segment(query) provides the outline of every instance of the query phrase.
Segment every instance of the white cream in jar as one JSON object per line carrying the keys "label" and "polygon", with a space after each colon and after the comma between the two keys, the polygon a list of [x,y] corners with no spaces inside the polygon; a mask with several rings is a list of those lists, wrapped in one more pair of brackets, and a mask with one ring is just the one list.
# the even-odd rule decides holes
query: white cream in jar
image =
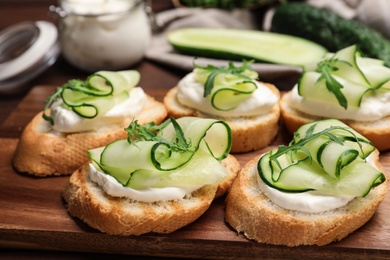
{"label": "white cream in jar", "polygon": [[151,35],[151,30],[147,15],[145,11],[144,1],[134,0],[60,0],[61,13],[59,11],[59,26],[61,47],[63,56],[73,65],[86,71],[111,70],[117,70],[129,67],[137,63],[142,59],[150,41]]}

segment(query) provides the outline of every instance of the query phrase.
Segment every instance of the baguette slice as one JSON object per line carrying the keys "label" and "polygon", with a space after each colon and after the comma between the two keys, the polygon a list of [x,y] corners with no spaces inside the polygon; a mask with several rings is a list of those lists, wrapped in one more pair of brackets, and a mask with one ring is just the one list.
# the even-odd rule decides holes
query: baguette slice
{"label": "baguette slice", "polygon": [[[229,125],[232,131],[232,139],[233,141],[231,151],[233,153],[242,153],[260,149],[269,145],[277,135],[279,126],[278,124],[280,116],[280,111],[279,104],[275,104],[269,113],[261,116],[227,118],[223,118],[203,113],[188,107],[186,107],[179,103],[177,99],[177,86],[168,91],[163,101],[168,111],[168,115],[177,118],[188,116],[192,116],[206,118],[216,118],[221,119]],[[279,98],[280,94],[278,89],[273,84],[264,83],[267,87],[273,91]]]}
{"label": "baguette slice", "polygon": [[229,173],[229,177],[224,180],[220,185],[206,185],[181,199],[177,200],[161,201],[151,203],[136,201],[130,199],[124,198],[113,197],[104,192],[98,185],[91,181],[88,175],[88,164],[84,165],[73,173],[68,184],[64,190],[63,194],[69,214],[82,220],[90,226],[103,232],[112,235],[119,235],[124,236],[135,235],[139,235],[152,232],[157,233],[170,233],[194,221],[202,215],[209,207],[212,202],[217,196],[221,196],[228,186],[230,186],[233,180],[232,176],[236,176],[240,168],[238,161],[231,154],[221,162]]}
{"label": "baguette slice", "polygon": [[[273,203],[259,188],[257,184],[257,163],[259,158],[254,158],[245,165],[234,182],[230,190],[226,200],[226,221],[236,230],[243,233],[248,238],[258,242],[279,245],[295,246],[302,245],[317,245],[322,246],[342,239],[363,225],[371,218],[386,195],[388,187],[388,180],[375,188],[364,198],[356,198],[343,207],[321,213],[307,213],[284,209]],[[377,168],[382,170],[379,160],[379,152],[376,150],[373,156]]]}
{"label": "baguette slice", "polygon": [[[115,140],[128,137],[124,130],[134,118],[128,118],[124,125],[116,127],[109,127],[93,132],[89,132],[66,134],[61,134],[51,132],[48,123],[42,117],[43,112],[39,112],[25,128],[20,138],[13,157],[13,166],[17,171],[41,177],[56,175],[69,175],[82,165],[88,161],[87,150],[94,148],[103,146]],[[146,105],[142,111],[135,117],[141,125],[153,121],[158,124],[165,120],[167,113],[164,105],[148,95]]]}
{"label": "baguette slice", "polygon": [[[384,151],[390,149],[390,116],[389,116],[379,121],[365,122],[361,121],[347,120],[340,120],[364,136],[373,143],[374,146],[380,151]],[[286,127],[287,131],[292,134],[302,125],[311,122],[319,120],[326,119],[323,117],[315,116],[303,113],[289,106],[289,99],[292,92],[286,92],[279,101],[280,105],[281,112],[281,116],[283,123]]]}

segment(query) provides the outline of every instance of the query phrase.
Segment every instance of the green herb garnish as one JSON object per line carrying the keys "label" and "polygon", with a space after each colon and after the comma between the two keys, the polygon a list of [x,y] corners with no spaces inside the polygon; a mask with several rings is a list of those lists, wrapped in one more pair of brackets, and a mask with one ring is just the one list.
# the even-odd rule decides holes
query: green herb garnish
{"label": "green herb garnish", "polygon": [[[138,124],[138,120],[132,121],[129,126],[125,130],[128,135],[127,139],[128,143],[136,145],[137,141],[152,141],[163,142],[174,151],[177,152],[183,151],[181,152],[189,151],[189,147],[191,146],[191,142],[185,139],[184,133],[181,127],[174,118],[171,117],[159,125],[157,125],[153,122],[148,123],[144,125]],[[171,122],[173,126],[176,134],[176,138],[175,141],[169,142],[158,134]]]}
{"label": "green herb garnish", "polygon": [[318,79],[317,82],[323,80],[325,80],[326,87],[330,92],[334,94],[338,101],[340,105],[346,109],[347,109],[348,105],[348,102],[345,96],[341,90],[344,87],[332,76],[332,72],[337,71],[339,68],[335,65],[339,62],[343,62],[349,65],[350,65],[348,62],[339,60],[336,58],[332,58],[321,61],[317,64],[317,68],[316,71],[322,74],[321,75]]}
{"label": "green herb garnish", "polygon": [[346,127],[336,126],[331,126],[328,128],[316,133],[313,132],[317,124],[313,124],[313,125],[309,127],[305,134],[305,138],[301,138],[299,131],[295,132],[292,140],[288,146],[281,145],[269,158],[270,159],[270,163],[273,162],[278,166],[281,171],[283,167],[279,164],[278,158],[283,155],[288,154],[293,162],[293,154],[295,154],[299,151],[303,151],[307,156],[305,159],[312,161],[312,157],[311,153],[305,146],[306,144],[322,135],[328,137],[330,141],[343,145],[344,141],[345,141],[345,137],[339,137],[331,132],[335,130],[340,130],[345,131],[349,133],[353,136],[353,141],[357,142],[362,152],[362,147],[359,140],[353,132]]}
{"label": "green herb garnish", "polygon": [[49,122],[50,122],[51,125],[54,125],[54,120],[50,115],[46,114],[47,111],[51,106],[60,96],[62,91],[62,87],[58,87],[53,93],[52,95],[48,97],[45,101],[45,105],[46,104],[42,115],[43,119]]}

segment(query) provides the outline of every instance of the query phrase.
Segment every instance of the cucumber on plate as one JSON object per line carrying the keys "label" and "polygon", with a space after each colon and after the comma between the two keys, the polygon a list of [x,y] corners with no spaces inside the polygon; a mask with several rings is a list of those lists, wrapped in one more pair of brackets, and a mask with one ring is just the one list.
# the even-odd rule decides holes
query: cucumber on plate
{"label": "cucumber on plate", "polygon": [[324,47],[311,41],[305,39],[292,36],[262,31],[221,28],[182,28],[170,32],[167,36],[168,42],[178,51],[184,54],[199,57],[208,57],[212,58],[242,61],[244,59],[253,60],[261,62],[288,65],[303,66],[309,63],[317,61],[323,57],[327,52]]}

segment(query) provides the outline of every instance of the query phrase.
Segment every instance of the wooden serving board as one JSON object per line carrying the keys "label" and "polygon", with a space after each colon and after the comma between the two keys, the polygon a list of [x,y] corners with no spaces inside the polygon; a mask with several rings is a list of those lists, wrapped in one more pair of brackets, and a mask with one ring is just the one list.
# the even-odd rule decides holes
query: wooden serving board
{"label": "wooden serving board", "polygon": [[[18,141],[14,136],[18,136],[24,124],[37,112],[25,109],[51,93],[51,89],[40,87],[28,94],[21,104],[1,127],[0,150],[0,248],[11,248],[49,250],[57,250],[71,252],[85,252],[175,257],[219,259],[246,259],[251,258],[274,259],[312,259],[316,258],[325,259],[385,259],[390,256],[390,192],[387,196],[372,219],[365,225],[343,240],[323,247],[313,246],[305,246],[291,247],[262,244],[247,240],[243,235],[233,231],[224,220],[224,197],[217,199],[203,216],[191,224],[175,232],[165,235],[152,234],[124,237],[106,235],[69,216],[65,209],[61,194],[69,177],[59,177],[37,178],[15,172],[11,165],[12,156]],[[242,165],[269,148],[255,152],[236,155]],[[381,162],[386,172],[390,174],[390,152],[381,153]],[[288,136],[281,127],[281,133],[272,145],[276,145],[288,142]],[[13,133],[6,133],[12,129]]]}

